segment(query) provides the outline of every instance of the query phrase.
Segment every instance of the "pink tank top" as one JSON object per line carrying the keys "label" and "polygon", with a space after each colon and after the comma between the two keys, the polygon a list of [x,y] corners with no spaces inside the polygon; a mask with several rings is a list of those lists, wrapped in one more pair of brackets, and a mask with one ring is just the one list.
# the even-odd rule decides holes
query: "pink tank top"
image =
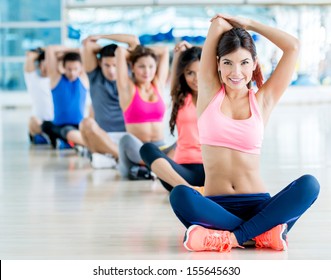
{"label": "pink tank top", "polygon": [[225,91],[223,86],[212,100],[205,110],[198,119],[198,125],[201,144],[225,147],[247,153],[256,154],[260,154],[263,139],[264,127],[263,122],[255,96],[253,89],[249,90],[249,99],[251,115],[248,119],[238,120],[233,119],[223,114],[221,110],[221,105],[225,96]]}
{"label": "pink tank top", "polygon": [[176,123],[178,134],[177,143],[174,156],[174,161],[179,164],[203,163],[202,162],[201,147],[199,139],[198,129],[197,122],[197,116],[196,107],[193,103],[191,94],[188,94],[185,100],[183,107],[180,108],[178,112]]}
{"label": "pink tank top", "polygon": [[130,104],[123,114],[125,123],[128,124],[138,123],[153,122],[162,122],[166,108],[165,104],[163,100],[155,86],[153,88],[158,97],[157,101],[151,102],[144,101],[141,97],[137,86],[135,86],[135,91],[134,95]]}

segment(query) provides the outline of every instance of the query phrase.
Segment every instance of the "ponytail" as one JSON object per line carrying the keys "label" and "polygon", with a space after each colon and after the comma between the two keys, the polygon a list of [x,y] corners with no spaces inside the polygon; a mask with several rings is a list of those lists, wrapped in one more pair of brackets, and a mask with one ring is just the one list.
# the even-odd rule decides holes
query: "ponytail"
{"label": "ponytail", "polygon": [[255,81],[258,88],[260,88],[263,84],[263,76],[260,65],[261,64],[257,63],[256,68],[253,72],[252,79],[252,81]]}

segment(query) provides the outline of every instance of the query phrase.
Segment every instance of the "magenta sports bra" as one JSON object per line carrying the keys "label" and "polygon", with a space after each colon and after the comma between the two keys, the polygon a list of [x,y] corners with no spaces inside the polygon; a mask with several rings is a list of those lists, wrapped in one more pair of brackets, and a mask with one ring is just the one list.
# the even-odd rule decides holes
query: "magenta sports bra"
{"label": "magenta sports bra", "polygon": [[200,140],[200,144],[225,147],[247,153],[256,154],[260,154],[260,150],[263,142],[264,125],[256,99],[254,91],[250,88],[249,93],[249,99],[251,115],[248,119],[240,120],[233,119],[225,115],[221,110],[221,105],[225,96],[225,90],[223,86],[213,98],[199,118],[198,121],[198,125]]}
{"label": "magenta sports bra", "polygon": [[156,93],[158,97],[157,101],[152,102],[144,101],[141,97],[137,86],[135,86],[135,91],[134,95],[130,104],[123,114],[125,123],[128,124],[138,123],[153,122],[162,122],[166,108],[165,104],[156,87],[153,84],[153,88]]}

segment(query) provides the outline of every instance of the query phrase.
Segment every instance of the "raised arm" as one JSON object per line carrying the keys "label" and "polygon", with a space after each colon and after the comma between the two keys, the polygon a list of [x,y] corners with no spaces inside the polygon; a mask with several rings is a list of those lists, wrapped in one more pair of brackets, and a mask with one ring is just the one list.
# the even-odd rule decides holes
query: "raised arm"
{"label": "raised arm", "polygon": [[101,49],[102,47],[96,42],[101,38],[97,35],[92,35],[83,40],[82,44],[83,44],[82,58],[85,71],[88,73],[93,71],[93,70],[97,68],[98,64],[97,54]]}
{"label": "raised arm", "polygon": [[168,78],[169,72],[169,50],[167,46],[154,46],[150,47],[155,53],[158,57],[158,64],[156,74],[154,80],[154,82],[156,82],[160,88],[164,88],[166,84]]}
{"label": "raised arm", "polygon": [[[51,88],[52,88],[57,85],[57,84],[60,79],[62,73],[60,72],[59,68],[59,64],[63,57],[65,53],[71,52],[75,52],[80,53],[80,49],[76,48],[70,48],[65,46],[59,45],[52,45],[47,47],[45,52],[46,58],[47,72],[49,77],[51,81]],[[86,78],[83,72],[81,76],[82,76],[85,82],[88,79]]]}
{"label": "raised arm", "polygon": [[39,53],[35,51],[27,51],[26,54],[25,58],[24,71],[28,73],[32,72],[36,70],[36,63],[35,65],[37,58],[38,60]]}
{"label": "raised arm", "polygon": [[129,55],[129,53],[127,49],[120,46],[115,49],[117,78],[116,82],[119,95],[120,107],[121,105],[122,110],[125,110],[129,103],[131,99],[134,85],[129,76],[128,69],[128,62],[127,62]]}
{"label": "raised arm", "polygon": [[96,55],[101,49],[103,47],[96,43],[100,39],[104,39],[125,43],[128,45],[128,49],[134,49],[139,43],[139,39],[137,36],[129,34],[101,34],[97,35],[92,35],[87,37],[83,42],[83,57],[84,67],[86,72],[90,72],[94,70],[97,66],[98,65],[98,61]]}
{"label": "raised arm", "polygon": [[261,89],[265,105],[270,109],[274,107],[281,97],[290,83],[295,69],[299,52],[299,43],[298,39],[287,33],[276,28],[271,27],[251,20],[250,30],[254,31],[262,35],[272,42],[283,51],[282,56],[270,78],[266,82]]}
{"label": "raised arm", "polygon": [[59,63],[58,54],[62,49],[63,51],[63,46],[53,45],[52,46],[48,46],[45,51],[45,57],[47,68],[47,72],[49,77],[51,81],[51,87],[52,89],[56,85],[60,78],[61,74],[59,70]]}
{"label": "raised arm", "polygon": [[218,17],[213,17],[211,22],[204,45],[203,45],[200,63],[200,67],[198,77],[199,82],[198,85],[198,91],[199,93],[197,103],[197,110],[199,115],[202,113],[218,90],[221,86],[221,82],[218,74],[217,57],[217,53],[216,51],[217,45],[223,33],[233,28],[227,21],[222,18]]}
{"label": "raised arm", "polygon": [[171,71],[171,89],[173,89],[175,81],[176,74],[177,70],[178,60],[182,52],[183,52],[186,50],[191,48],[192,46],[191,44],[186,41],[181,41],[175,45],[173,52],[173,57]]}
{"label": "raised arm", "polygon": [[125,43],[128,45],[128,49],[131,50],[135,48],[136,46],[140,44],[139,38],[135,35],[129,34],[110,34],[106,35],[98,35],[100,39],[101,38],[106,39],[118,42]]}

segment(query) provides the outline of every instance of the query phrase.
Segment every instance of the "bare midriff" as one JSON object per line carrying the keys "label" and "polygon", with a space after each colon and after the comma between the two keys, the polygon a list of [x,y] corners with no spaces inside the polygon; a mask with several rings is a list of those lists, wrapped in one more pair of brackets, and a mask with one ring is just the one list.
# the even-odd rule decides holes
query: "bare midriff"
{"label": "bare midriff", "polygon": [[211,196],[235,194],[265,193],[266,189],[262,181],[260,173],[260,155],[247,153],[223,147],[219,147],[206,145],[202,145],[202,152],[206,178],[205,183],[205,189],[204,194],[207,196]]}
{"label": "bare midriff", "polygon": [[163,140],[164,138],[163,129],[164,131],[163,125],[162,123],[150,122],[145,122],[147,123],[130,124],[126,124],[126,128],[127,132],[131,133],[143,142],[154,142]]}

